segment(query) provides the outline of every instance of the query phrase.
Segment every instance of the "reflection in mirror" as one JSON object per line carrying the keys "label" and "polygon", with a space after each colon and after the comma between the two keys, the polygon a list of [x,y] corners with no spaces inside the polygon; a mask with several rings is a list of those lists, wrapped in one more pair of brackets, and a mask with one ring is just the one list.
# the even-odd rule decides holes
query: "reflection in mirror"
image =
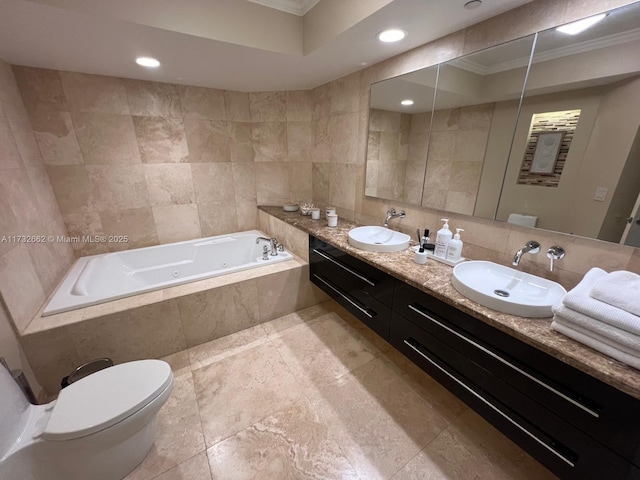
{"label": "reflection in mirror", "polygon": [[[474,214],[482,177],[485,197],[497,197],[503,177],[503,171],[483,171],[488,159],[501,161],[503,168],[508,155],[533,42],[533,35],[462,57],[440,65],[439,73],[422,205],[457,213]],[[486,216],[493,219],[495,203],[493,209],[486,212]]]}
{"label": "reflection in mirror", "polygon": [[[437,71],[437,65],[422,70],[373,84],[371,88],[371,100],[368,135],[365,195],[411,203],[419,204],[422,194],[429,138],[429,132]],[[413,103],[407,105],[410,99]]]}
{"label": "reflection in mirror", "polygon": [[[539,33],[512,149],[497,210],[496,219],[594,238],[640,246],[640,226],[636,222],[640,217],[637,207],[640,190],[640,30],[640,3],[611,11],[604,19],[588,30],[575,35],[568,35],[554,29]],[[558,150],[548,151],[550,157],[545,169],[536,168],[535,157],[542,158],[549,132],[559,134]],[[490,212],[492,206],[488,200],[484,213]],[[504,170],[505,164],[492,167],[497,171]]]}

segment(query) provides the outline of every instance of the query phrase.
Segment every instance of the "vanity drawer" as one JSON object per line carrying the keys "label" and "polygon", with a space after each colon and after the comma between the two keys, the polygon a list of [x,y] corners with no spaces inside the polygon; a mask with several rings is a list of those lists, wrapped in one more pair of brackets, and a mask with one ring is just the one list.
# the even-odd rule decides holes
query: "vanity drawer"
{"label": "vanity drawer", "polygon": [[[336,280],[336,278],[323,272],[319,272],[312,266],[310,269],[310,280],[364,323],[387,341],[389,333],[391,314],[391,309],[372,297],[357,290],[345,290]],[[360,299],[365,297],[365,302]]]}
{"label": "vanity drawer", "polygon": [[603,478],[640,479],[640,470],[592,438],[565,422],[563,418],[550,412],[536,401],[514,387],[507,381],[452,347],[442,340],[394,312],[391,325],[390,343],[422,368],[540,461],[563,478],[581,479],[599,479]]}
{"label": "vanity drawer", "polygon": [[525,343],[510,336],[412,287],[399,282],[396,286],[393,309],[399,313],[422,330],[474,362],[501,378],[515,389],[627,459],[640,466],[640,401],[629,396]]}
{"label": "vanity drawer", "polygon": [[346,290],[350,291],[357,290],[366,295],[373,296],[379,301],[391,308],[393,297],[394,279],[385,273],[310,235],[309,240],[309,257],[310,265],[322,270],[328,275],[340,278]]}

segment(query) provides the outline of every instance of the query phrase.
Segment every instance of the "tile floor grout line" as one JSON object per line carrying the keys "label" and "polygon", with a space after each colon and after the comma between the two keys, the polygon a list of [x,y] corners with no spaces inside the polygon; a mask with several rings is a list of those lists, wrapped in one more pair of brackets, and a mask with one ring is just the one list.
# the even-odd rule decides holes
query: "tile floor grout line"
{"label": "tile floor grout line", "polygon": [[424,445],[416,454],[403,464],[390,476],[388,480],[392,480],[401,470],[421,453],[432,443],[451,427],[453,426],[454,422],[452,422],[449,424]]}
{"label": "tile floor grout line", "polygon": [[[187,349],[189,353],[190,368],[192,372],[202,369],[226,359],[252,349],[263,344],[264,342],[260,343],[261,337],[257,339],[241,345],[241,346],[235,348],[237,352],[222,358],[214,362],[193,368],[193,364],[191,361],[190,351],[200,347],[209,343],[215,342],[224,338],[229,337],[258,326],[262,327],[263,333],[264,333],[263,337],[266,341],[268,339],[268,335],[261,323],[236,332],[217,338],[196,346]],[[195,362],[197,364],[203,362]]]}
{"label": "tile floor grout line", "polygon": [[[278,414],[287,410],[291,405],[274,411],[268,414],[251,424],[241,429],[230,434],[209,447],[205,447],[205,452],[208,452],[212,448],[229,439],[234,436],[247,430],[262,422],[269,417]],[[206,440],[205,443],[206,446]]]}
{"label": "tile floor grout line", "polygon": [[[154,476],[147,480],[154,480],[158,478],[168,472],[193,459],[197,456],[203,453],[206,455],[206,449],[203,451],[201,451],[184,460],[172,467]],[[211,475],[211,470],[210,472],[210,477]]]}
{"label": "tile floor grout line", "polygon": [[[198,413],[198,417],[200,425],[200,433],[201,431],[204,447],[204,451],[207,452],[207,444],[201,412],[201,408],[197,390],[196,385],[196,381],[194,371],[191,372],[194,391],[195,400],[196,406]],[[200,453],[202,452],[197,452]]]}

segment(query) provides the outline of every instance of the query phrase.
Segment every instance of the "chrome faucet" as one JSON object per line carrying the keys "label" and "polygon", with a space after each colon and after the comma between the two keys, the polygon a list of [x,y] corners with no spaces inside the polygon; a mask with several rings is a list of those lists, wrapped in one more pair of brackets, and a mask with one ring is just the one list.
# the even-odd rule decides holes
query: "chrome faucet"
{"label": "chrome faucet", "polygon": [[531,240],[525,244],[522,248],[518,250],[514,256],[512,263],[513,266],[518,266],[522,256],[525,253],[529,253],[533,254],[538,253],[540,249],[540,245],[537,241]]}
{"label": "chrome faucet", "polygon": [[[261,241],[269,242],[270,246],[270,255],[273,256],[277,256],[278,254],[278,247],[279,243],[277,239],[272,237],[273,238],[261,237],[257,237],[256,240],[256,244],[257,244]],[[284,249],[280,249],[281,252]]]}
{"label": "chrome faucet", "polygon": [[384,224],[385,227],[388,227],[388,224],[391,219],[396,218],[405,218],[405,214],[404,210],[403,210],[398,213],[396,212],[395,208],[392,208],[387,211],[386,218]]}

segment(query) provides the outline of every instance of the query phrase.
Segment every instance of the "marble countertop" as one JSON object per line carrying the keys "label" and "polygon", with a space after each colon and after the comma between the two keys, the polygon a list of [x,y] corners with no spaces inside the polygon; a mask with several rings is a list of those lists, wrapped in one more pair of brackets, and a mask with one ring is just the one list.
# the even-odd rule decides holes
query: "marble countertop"
{"label": "marble countertop", "polygon": [[614,359],[604,355],[551,329],[551,318],[537,319],[525,318],[497,312],[471,301],[456,291],[450,281],[453,267],[431,260],[425,265],[418,265],[413,260],[414,255],[410,249],[394,253],[378,253],[362,251],[348,244],[348,230],[360,225],[340,219],[336,228],[327,227],[325,220],[312,220],[310,216],[303,216],[298,212],[284,212],[281,207],[260,206],[259,209],[330,244],[408,284],[413,286],[500,330],[640,400],[640,372]]}

